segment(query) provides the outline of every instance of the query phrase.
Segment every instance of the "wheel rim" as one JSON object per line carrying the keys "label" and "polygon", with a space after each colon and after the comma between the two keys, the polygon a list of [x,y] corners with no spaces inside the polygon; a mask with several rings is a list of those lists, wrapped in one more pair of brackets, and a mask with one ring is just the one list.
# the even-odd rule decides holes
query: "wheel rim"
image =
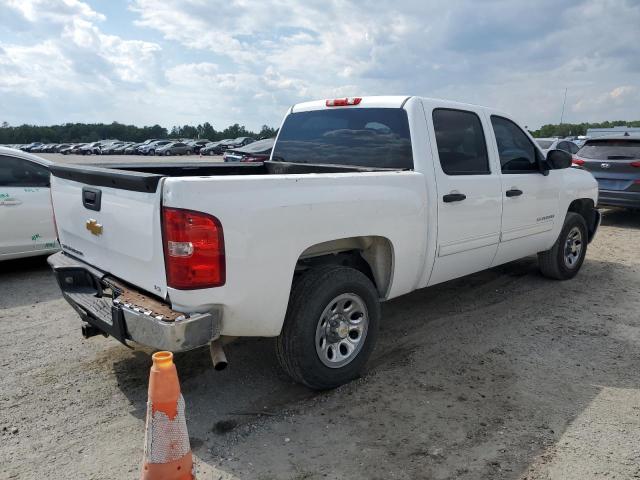
{"label": "wheel rim", "polygon": [[316,351],[322,363],[329,368],[339,368],[353,361],[364,345],[367,333],[369,320],[368,312],[364,301],[357,294],[347,293],[338,296],[331,300],[323,311],[318,321],[315,338]]}
{"label": "wheel rim", "polygon": [[576,266],[581,256],[583,245],[582,233],[578,227],[573,227],[569,232],[566,239],[564,253],[564,262],[566,267],[572,269]]}

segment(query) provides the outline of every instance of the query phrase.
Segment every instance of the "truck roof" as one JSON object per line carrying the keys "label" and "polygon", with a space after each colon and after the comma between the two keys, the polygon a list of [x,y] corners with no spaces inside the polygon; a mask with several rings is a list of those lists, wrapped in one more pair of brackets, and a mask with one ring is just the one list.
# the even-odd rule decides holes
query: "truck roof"
{"label": "truck roof", "polygon": [[[358,107],[389,108],[402,108],[405,103],[414,96],[403,95],[401,96],[370,96],[356,97],[361,99],[356,108]],[[294,104],[288,113],[325,109],[326,108],[335,108],[326,106],[326,101],[331,99],[331,98]],[[435,102],[439,104],[445,104],[453,108],[466,108],[470,107],[479,108],[489,108],[484,106],[428,97],[415,97],[427,102]]]}

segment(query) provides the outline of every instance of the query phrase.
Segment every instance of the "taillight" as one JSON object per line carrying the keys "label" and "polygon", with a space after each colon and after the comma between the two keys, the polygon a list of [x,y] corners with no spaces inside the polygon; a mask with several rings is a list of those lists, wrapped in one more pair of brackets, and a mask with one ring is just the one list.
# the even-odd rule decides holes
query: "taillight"
{"label": "taillight", "polygon": [[347,97],[349,98],[331,99],[326,100],[326,107],[342,106],[346,106],[357,105],[363,100],[359,97]]}
{"label": "taillight", "polygon": [[217,287],[224,285],[226,280],[224,240],[222,225],[216,217],[200,212],[174,208],[163,207],[162,213],[163,242],[167,282],[167,286],[178,289],[196,289]]}
{"label": "taillight", "polygon": [[629,164],[633,167],[640,168],[640,161],[634,161]]}
{"label": "taillight", "polygon": [[581,166],[585,164],[585,161],[579,158],[575,157],[573,157],[572,160],[572,162],[574,165]]}

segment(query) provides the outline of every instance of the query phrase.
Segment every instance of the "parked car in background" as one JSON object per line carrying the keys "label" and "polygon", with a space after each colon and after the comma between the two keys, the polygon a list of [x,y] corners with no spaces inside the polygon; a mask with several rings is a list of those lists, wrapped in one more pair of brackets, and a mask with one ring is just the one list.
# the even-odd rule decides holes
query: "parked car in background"
{"label": "parked car in background", "polygon": [[40,142],[32,142],[31,144],[25,145],[21,147],[21,150],[27,152],[31,152],[32,149],[38,146],[42,145],[42,143]]}
{"label": "parked car in background", "polygon": [[164,155],[168,156],[173,155],[192,155],[193,151],[192,147],[183,142],[171,142],[164,145],[158,147],[155,151],[155,155]]}
{"label": "parked car in background", "polygon": [[587,140],[574,157],[573,164],[591,172],[598,182],[599,193],[598,204],[634,208],[640,208],[640,135],[625,134],[600,137]]}
{"label": "parked car in background", "polygon": [[138,152],[138,148],[145,144],[143,143],[133,143],[129,145],[124,149],[123,153],[127,155],[136,155],[140,152]]}
{"label": "parked car in background", "polygon": [[239,137],[232,140],[232,141],[227,144],[226,143],[224,149],[239,148],[240,148],[256,141],[254,139],[250,137]]}
{"label": "parked car in background", "polygon": [[189,142],[185,142],[188,143],[186,144],[192,147],[192,149],[193,153],[198,154],[200,153],[200,149],[211,142],[210,140],[206,139],[199,139],[197,140],[193,140]]}
{"label": "parked car in background", "polygon": [[86,144],[79,149],[78,153],[82,155],[87,155],[98,154],[100,150],[100,142],[92,142],[87,144]]}
{"label": "parked car in background", "polygon": [[168,140],[156,140],[138,147],[139,154],[144,155],[154,155],[157,148],[172,142]]}
{"label": "parked car in background", "polygon": [[50,170],[51,162],[33,155],[0,146],[0,260],[5,260],[47,254],[57,251],[59,247],[57,242],[50,196]]}
{"label": "parked car in background", "polygon": [[236,148],[225,151],[223,158],[225,162],[262,162],[269,159],[275,140],[275,138],[268,138],[270,139],[259,140],[240,148]]}
{"label": "parked car in background", "polygon": [[200,151],[200,155],[217,155],[221,153],[221,152],[218,148],[218,146],[223,142],[227,142],[232,140],[230,139],[226,139],[224,140],[218,141],[207,144],[203,147],[201,147]]}
{"label": "parked car in background", "polygon": [[73,146],[73,144],[69,143],[61,143],[63,144],[59,144],[54,147],[53,152],[58,153],[59,153],[64,149],[69,148]]}
{"label": "parked car in background", "polygon": [[535,138],[536,142],[540,147],[545,154],[549,151],[555,149],[562,150],[568,152],[573,155],[578,151],[580,147],[573,141],[568,139],[552,138]]}
{"label": "parked car in background", "polygon": [[82,147],[86,145],[87,144],[81,143],[79,144],[74,144],[67,148],[61,149],[60,152],[61,153],[65,155],[72,154],[79,154]]}
{"label": "parked car in background", "polygon": [[105,144],[100,146],[100,154],[107,155],[114,154],[116,150],[117,149],[123,145],[124,145],[124,142],[118,141],[117,142],[113,142]]}

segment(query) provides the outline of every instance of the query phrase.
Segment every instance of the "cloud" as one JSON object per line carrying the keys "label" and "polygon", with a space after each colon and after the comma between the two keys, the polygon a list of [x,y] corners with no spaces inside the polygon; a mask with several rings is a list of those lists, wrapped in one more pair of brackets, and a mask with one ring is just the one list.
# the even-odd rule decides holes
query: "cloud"
{"label": "cloud", "polygon": [[[18,25],[16,35],[23,43],[0,42],[0,91],[4,95],[0,104],[6,119],[12,122],[49,123],[69,120],[82,121],[121,119],[121,115],[127,115],[126,109],[120,114],[111,110],[111,106],[128,96],[136,97],[140,89],[155,85],[162,74],[158,67],[158,57],[162,47],[152,42],[125,39],[104,33],[99,26],[107,18],[85,3],[75,0],[46,1],[34,0],[5,0],[2,7],[28,26]],[[104,118],[105,113],[112,118]]]}
{"label": "cloud", "polygon": [[[12,112],[22,102],[32,106],[12,114],[11,121],[36,121],[27,117],[41,105],[48,118],[93,120],[106,118],[129,122],[158,123],[169,125],[209,121],[220,127],[239,121],[254,129],[264,123],[277,124],[291,103],[340,95],[415,94],[490,105],[512,113],[531,127],[559,120],[564,91],[568,87],[565,122],[637,117],[637,92],[633,87],[640,84],[640,3],[630,0],[541,0],[537,2],[488,0],[479,5],[471,0],[400,0],[391,4],[373,1],[352,2],[332,0],[252,2],[243,0],[131,0],[127,14],[133,21],[125,26],[121,18],[110,18],[80,0],[0,0],[14,21],[7,22],[12,41],[0,41],[0,91],[11,91],[16,98],[0,100],[0,106]],[[65,104],[56,98],[70,95],[78,101]]]}

